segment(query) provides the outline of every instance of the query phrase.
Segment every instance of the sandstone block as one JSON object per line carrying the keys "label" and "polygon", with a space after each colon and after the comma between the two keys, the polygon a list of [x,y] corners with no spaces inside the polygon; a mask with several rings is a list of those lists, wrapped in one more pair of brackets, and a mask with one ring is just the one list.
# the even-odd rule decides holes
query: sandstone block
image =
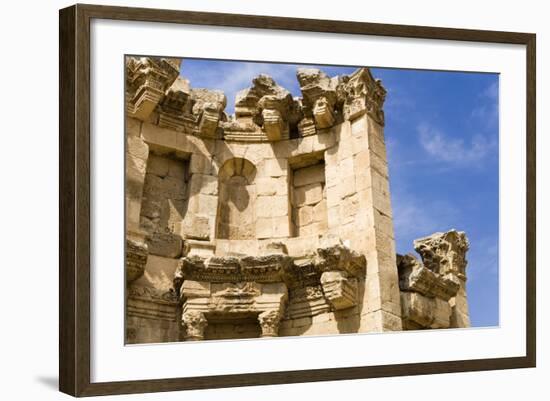
{"label": "sandstone block", "polygon": [[315,165],[298,169],[294,171],[293,180],[293,186],[298,187],[315,183],[325,182],[324,164]]}
{"label": "sandstone block", "polygon": [[154,233],[148,236],[147,241],[148,249],[150,254],[170,258],[176,258],[180,256],[182,252],[183,245],[181,236],[171,233]]}
{"label": "sandstone block", "polygon": [[315,204],[319,202],[323,199],[323,187],[321,183],[314,183],[316,184],[311,184],[300,187],[294,189],[294,201],[296,206],[311,205]]}

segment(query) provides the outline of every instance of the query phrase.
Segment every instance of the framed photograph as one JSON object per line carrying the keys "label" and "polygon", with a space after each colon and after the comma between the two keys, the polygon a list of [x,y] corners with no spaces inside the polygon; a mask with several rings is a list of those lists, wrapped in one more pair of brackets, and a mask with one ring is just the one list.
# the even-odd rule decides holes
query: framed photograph
{"label": "framed photograph", "polygon": [[536,359],[535,266],[535,34],[273,17],[81,5],[60,10],[60,391],[75,396],[86,396],[534,367]]}

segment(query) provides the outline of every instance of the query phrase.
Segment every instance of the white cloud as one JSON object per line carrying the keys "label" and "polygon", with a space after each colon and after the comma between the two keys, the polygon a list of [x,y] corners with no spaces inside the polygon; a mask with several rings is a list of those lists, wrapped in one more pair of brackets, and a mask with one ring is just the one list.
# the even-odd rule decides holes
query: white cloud
{"label": "white cloud", "polygon": [[[287,88],[296,81],[296,66],[291,65],[263,63],[243,62],[219,62],[219,68],[205,68],[200,71],[200,83],[192,79],[190,83],[193,88],[204,87],[208,89],[214,89],[223,91],[227,97],[228,103],[228,109],[232,109],[236,94],[241,90],[252,86],[252,79],[261,74],[266,74],[272,76],[279,85]],[[186,77],[185,61],[181,72],[183,77]],[[188,65],[192,65],[190,61]],[[189,68],[197,68],[193,66]]]}
{"label": "white cloud", "polygon": [[499,89],[499,84],[498,80],[490,84],[482,93],[483,96],[494,100],[498,99]]}
{"label": "white cloud", "polygon": [[413,240],[441,231],[447,231],[452,228],[460,229],[460,227],[454,227],[453,223],[458,218],[460,211],[448,202],[436,199],[428,201],[420,199],[409,192],[400,191],[392,194],[392,204],[395,236],[397,244],[397,251],[403,253],[413,252]]}
{"label": "white cloud", "polygon": [[417,130],[419,134],[420,143],[423,149],[436,161],[452,163],[456,165],[466,165],[470,166],[475,165],[487,157],[497,146],[496,140],[490,140],[483,135],[476,135],[468,142],[460,138],[452,138],[442,132],[438,129],[425,123],[418,126]]}

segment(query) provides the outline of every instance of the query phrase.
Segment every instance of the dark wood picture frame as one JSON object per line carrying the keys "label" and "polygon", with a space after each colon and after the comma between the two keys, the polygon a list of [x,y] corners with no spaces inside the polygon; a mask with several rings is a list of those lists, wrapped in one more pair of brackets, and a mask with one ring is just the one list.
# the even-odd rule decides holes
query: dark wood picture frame
{"label": "dark wood picture frame", "polygon": [[[536,363],[536,272],[535,264],[536,242],[536,140],[535,136],[536,106],[536,79],[536,34],[381,24],[354,22],[149,9],[86,5],[79,4],[60,10],[59,19],[60,70],[59,77],[60,164],[59,169],[60,190],[59,212],[60,222],[59,250],[60,254],[59,321],[59,391],[75,396],[85,396],[213,388],[397,376],[534,367]],[[526,242],[526,356],[516,357],[339,368],[163,379],[91,383],[90,378],[90,107],[90,22],[93,18],[117,20],[154,22],[335,33],[512,44],[526,45],[527,99],[526,139],[527,143]]]}

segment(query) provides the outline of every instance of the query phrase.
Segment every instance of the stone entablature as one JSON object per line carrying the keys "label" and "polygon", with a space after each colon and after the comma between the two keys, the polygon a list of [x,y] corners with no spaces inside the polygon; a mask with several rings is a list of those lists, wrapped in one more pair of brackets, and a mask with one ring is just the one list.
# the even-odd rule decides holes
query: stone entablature
{"label": "stone entablature", "polygon": [[313,254],[298,258],[293,258],[283,253],[279,253],[259,256],[229,257],[209,257],[193,256],[181,258],[178,268],[175,273],[174,284],[182,306],[182,321],[187,330],[186,339],[193,340],[202,339],[209,320],[237,320],[251,316],[257,319],[261,329],[262,337],[278,336],[279,323],[288,314],[286,309],[289,302],[289,297],[312,288],[319,288],[319,297],[324,297],[325,302],[331,307],[327,310],[340,310],[350,308],[358,304],[358,280],[364,280],[366,267],[366,259],[341,244],[325,248],[320,248]]}
{"label": "stone entablature", "polygon": [[379,125],[384,125],[383,105],[386,93],[380,82],[374,79],[367,68],[361,68],[349,76],[328,77],[325,73],[317,69],[299,68],[296,75],[304,98],[293,98],[289,91],[277,84],[271,77],[261,74],[252,80],[252,86],[238,92],[235,101],[235,116],[228,116],[224,111],[227,102],[223,93],[219,91],[191,88],[188,81],[178,75],[181,61],[175,59],[151,57],[127,57],[127,83],[126,94],[129,116],[167,128],[206,138],[236,141],[276,141],[312,135],[347,120],[352,120],[367,112]]}

